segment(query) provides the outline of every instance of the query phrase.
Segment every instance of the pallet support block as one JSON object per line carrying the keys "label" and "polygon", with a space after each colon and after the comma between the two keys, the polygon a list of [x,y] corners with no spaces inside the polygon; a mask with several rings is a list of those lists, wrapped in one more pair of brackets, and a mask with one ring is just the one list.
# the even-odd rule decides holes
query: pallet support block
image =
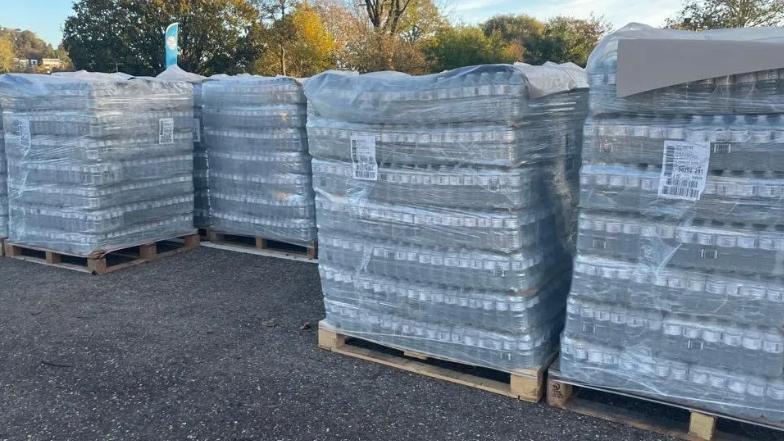
{"label": "pallet support block", "polygon": [[[639,429],[689,441],[754,441],[748,437],[720,432],[717,428],[717,420],[724,418],[748,424],[765,426],[773,430],[784,430],[784,426],[780,427],[775,423],[766,424],[760,421],[749,420],[711,415],[688,407],[630,393],[572,383],[562,379],[556,365],[550,371],[547,383],[547,404],[571,412],[626,425]],[[584,390],[591,390],[607,395],[615,395],[633,400],[651,402],[689,412],[689,423],[658,415],[639,412],[622,404],[609,404],[590,398],[584,398],[579,395]]]}
{"label": "pallet support block", "polygon": [[156,258],[157,254],[157,245],[154,243],[150,244],[144,244],[139,247],[139,256],[141,259],[152,260]]}
{"label": "pallet support block", "polygon": [[200,245],[199,235],[193,234],[151,243],[139,245],[108,252],[104,251],[97,251],[87,257],[67,254],[40,248],[11,243],[6,239],[2,241],[2,249],[7,257],[19,260],[31,262],[94,274],[103,274],[143,263],[149,262],[167,256],[194,249]]}
{"label": "pallet support block", "polygon": [[271,256],[284,255],[301,257],[315,260],[318,256],[318,246],[317,241],[312,241],[305,245],[293,244],[260,236],[237,234],[232,234],[211,229],[206,229],[207,241],[226,247],[232,251],[239,251],[262,250],[266,252]]}
{"label": "pallet support block", "polygon": [[690,416],[689,435],[696,437],[696,438],[708,441],[713,440],[716,433],[716,418],[712,416],[703,414],[692,410]]}
{"label": "pallet support block", "polygon": [[396,355],[347,344],[352,337],[340,334],[320,323],[318,344],[320,348],[341,354],[381,364],[422,375],[447,381],[515,398],[523,401],[535,403],[541,400],[544,393],[543,381],[549,364],[555,359],[557,354],[553,354],[543,366],[538,368],[523,370],[511,373],[509,383],[477,376],[472,374],[459,372],[448,368],[425,363],[426,360],[439,360],[474,367],[454,360],[443,359],[412,351],[401,351],[403,355]]}

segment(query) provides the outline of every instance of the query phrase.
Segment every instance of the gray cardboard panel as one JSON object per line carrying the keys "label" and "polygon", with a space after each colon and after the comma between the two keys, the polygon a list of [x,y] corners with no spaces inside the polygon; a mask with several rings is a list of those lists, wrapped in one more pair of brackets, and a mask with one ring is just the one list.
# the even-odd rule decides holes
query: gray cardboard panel
{"label": "gray cardboard panel", "polygon": [[624,97],[652,90],[693,81],[745,73],[784,68],[784,44],[767,42],[671,39],[620,39],[618,44],[617,97]]}

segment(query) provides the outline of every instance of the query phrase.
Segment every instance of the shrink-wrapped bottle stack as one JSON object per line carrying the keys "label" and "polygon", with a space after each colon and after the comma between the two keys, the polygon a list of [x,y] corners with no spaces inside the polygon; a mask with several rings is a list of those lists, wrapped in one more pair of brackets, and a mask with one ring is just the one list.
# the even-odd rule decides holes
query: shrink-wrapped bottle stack
{"label": "shrink-wrapped bottle stack", "polygon": [[210,227],[223,233],[238,235],[257,236],[297,245],[306,245],[316,239],[315,213],[311,171],[311,163],[306,132],[307,106],[301,83],[293,78],[279,77],[271,78],[246,75],[207,80],[203,85],[203,142],[209,167],[209,191]]}
{"label": "shrink-wrapped bottle stack", "polygon": [[393,72],[362,75],[329,72],[310,78],[305,87],[309,107],[308,132],[313,169],[319,237],[319,264],[327,316],[323,327],[388,346],[445,359],[508,371],[538,366],[554,353],[563,322],[571,259],[581,126],[587,111],[587,85],[583,70],[573,65],[526,66],[494,65],[464,68],[419,78]]}
{"label": "shrink-wrapped bottle stack", "polygon": [[8,183],[10,219],[9,238],[12,243],[81,256],[118,249],[193,233],[193,159],[192,155],[193,107],[192,88],[189,84],[125,79],[115,75],[78,73],[64,76],[24,75],[11,74],[0,77],[0,96],[3,108],[3,124],[8,165]]}
{"label": "shrink-wrapped bottle stack", "polygon": [[0,98],[0,238],[5,238],[8,234],[8,224],[9,220],[8,211],[7,174],[7,166],[3,128],[2,107],[2,98]]}
{"label": "shrink-wrapped bottle stack", "polygon": [[606,38],[591,56],[588,67],[591,83],[591,115],[585,126],[576,260],[562,344],[560,372],[565,378],[595,386],[613,388],[739,417],[784,421],[784,263],[780,257],[784,251],[784,93],[784,70],[756,72],[692,82],[621,98],[616,95],[615,84],[618,62],[618,41],[627,38],[735,39],[748,41],[769,36],[770,29],[757,34],[741,31],[695,34],[630,26]]}
{"label": "shrink-wrapped bottle stack", "polygon": [[182,81],[192,84],[193,88],[193,157],[194,173],[193,177],[194,193],[194,227],[199,228],[209,228],[209,188],[208,173],[209,169],[206,150],[202,140],[203,127],[202,108],[202,83],[205,77],[184,70],[173,64],[155,78],[164,81]]}

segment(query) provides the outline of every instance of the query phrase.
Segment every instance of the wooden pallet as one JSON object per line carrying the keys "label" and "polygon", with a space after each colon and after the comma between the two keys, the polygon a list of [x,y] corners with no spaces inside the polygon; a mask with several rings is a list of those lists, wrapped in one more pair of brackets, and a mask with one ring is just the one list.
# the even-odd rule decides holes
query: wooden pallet
{"label": "wooden pallet", "polygon": [[[547,385],[547,403],[552,406],[576,413],[631,426],[640,429],[689,441],[754,441],[757,437],[724,432],[716,426],[720,422],[750,424],[756,426],[754,430],[784,430],[784,426],[769,421],[757,420],[748,420],[725,416],[692,408],[686,406],[636,394],[586,385],[563,378],[558,369],[558,362],[549,369]],[[659,406],[660,412],[645,413],[632,409],[641,404],[648,409],[652,406]],[[607,405],[607,398],[621,400],[623,404],[613,403]],[[784,439],[783,432],[780,439]]]}
{"label": "wooden pallet", "polygon": [[[318,343],[320,348],[341,354],[378,363],[411,372],[515,398],[523,401],[536,403],[542,399],[545,389],[544,379],[549,365],[555,360],[557,354],[553,354],[543,366],[509,373],[487,369],[452,360],[375,344],[367,340],[351,337],[338,333],[321,323],[319,327]],[[489,373],[492,375],[479,375],[483,373]],[[362,346],[354,345],[361,342]]]}
{"label": "wooden pallet", "polygon": [[200,245],[198,234],[192,234],[108,252],[96,251],[87,258],[40,248],[13,243],[6,239],[2,241],[6,257],[61,268],[94,274],[104,274],[159,259],[163,257],[194,249]]}
{"label": "wooden pallet", "polygon": [[223,248],[241,252],[251,250],[264,251],[266,255],[294,256],[313,260],[317,259],[318,251],[318,246],[317,241],[312,241],[306,246],[302,246],[265,238],[261,236],[252,236],[231,234],[211,229],[206,229],[206,235],[209,242],[223,246]]}

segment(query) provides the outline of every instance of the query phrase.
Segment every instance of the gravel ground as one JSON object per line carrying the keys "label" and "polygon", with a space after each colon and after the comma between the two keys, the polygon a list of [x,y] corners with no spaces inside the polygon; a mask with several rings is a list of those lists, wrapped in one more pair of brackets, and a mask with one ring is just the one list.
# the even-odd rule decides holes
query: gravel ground
{"label": "gravel ground", "polygon": [[[642,441],[664,440],[668,438],[539,405],[531,405],[500,396],[331,353],[317,348],[315,327],[323,315],[316,265],[203,248],[99,277],[7,259],[0,260],[0,440],[90,440],[94,439],[205,440],[486,440],[559,441],[579,440]],[[760,440],[780,440],[782,435],[764,431],[753,435]]]}

